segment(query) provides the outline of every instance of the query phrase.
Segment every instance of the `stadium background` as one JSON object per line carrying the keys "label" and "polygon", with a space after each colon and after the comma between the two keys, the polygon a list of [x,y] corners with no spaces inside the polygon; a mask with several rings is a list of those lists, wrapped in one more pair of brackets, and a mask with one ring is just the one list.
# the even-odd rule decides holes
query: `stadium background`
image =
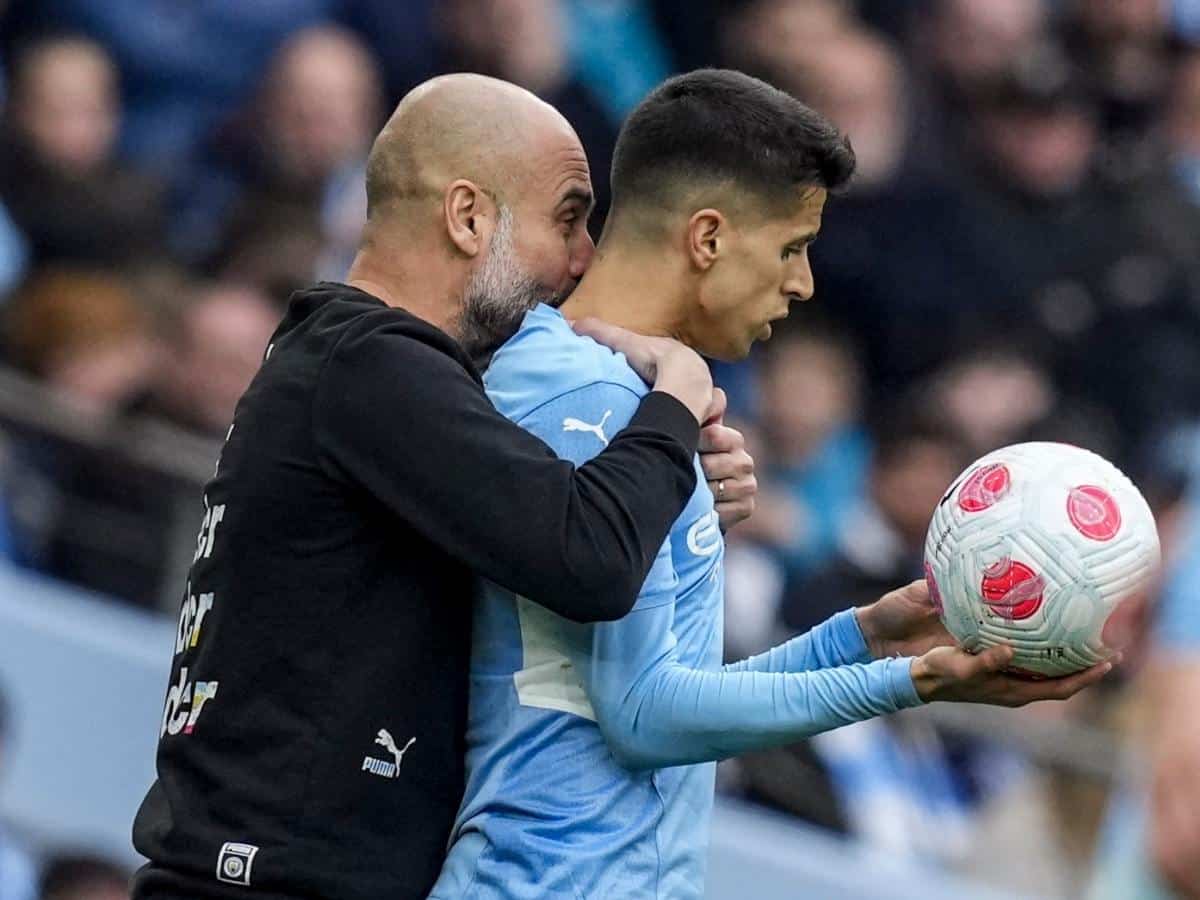
{"label": "stadium background", "polygon": [[[149,779],[175,619],[199,519],[199,486],[291,289],[345,272],[365,210],[362,162],[382,118],[408,88],[439,71],[476,70],[523,84],[557,106],[575,125],[590,155],[602,225],[612,144],[621,118],[663,76],[703,65],[730,65],[764,77],[826,113],[852,138],[860,164],[854,188],[830,204],[813,258],[818,295],[746,363],[716,371],[758,461],[762,496],[756,516],[729,536],[728,655],[738,658],[921,574],[920,547],[929,513],[947,483],[974,454],[1024,438],[1066,439],[1106,454],[1127,468],[1156,508],[1168,557],[1178,548],[1200,396],[1200,4],[1191,0],[745,0],[0,0],[0,62],[5,91],[0,146],[0,551],[0,898],[115,898],[133,857],[127,827]],[[1122,623],[1133,650],[1120,676],[1066,706],[1010,711],[928,708],[721,765],[710,895],[780,897],[1157,897],[1141,831],[1148,766],[1165,738],[1158,712],[1200,725],[1200,706],[1171,698],[1169,684],[1197,666],[1153,595]]]}

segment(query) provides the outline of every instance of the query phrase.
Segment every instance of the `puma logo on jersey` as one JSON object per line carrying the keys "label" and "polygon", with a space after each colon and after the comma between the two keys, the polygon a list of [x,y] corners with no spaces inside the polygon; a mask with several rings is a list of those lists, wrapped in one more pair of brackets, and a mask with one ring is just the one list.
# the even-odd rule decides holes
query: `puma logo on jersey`
{"label": "puma logo on jersey", "polygon": [[687,541],[688,549],[695,555],[705,557],[717,553],[722,543],[718,515],[714,509],[697,519],[687,531]]}
{"label": "puma logo on jersey", "polygon": [[403,756],[415,741],[415,737],[410,738],[402,749],[398,749],[392,736],[386,729],[380,729],[377,733],[374,743],[383,746],[394,758],[394,763],[368,756],[364,757],[361,770],[387,778],[397,778],[402,761]]}
{"label": "puma logo on jersey", "polygon": [[604,432],[604,425],[612,414],[612,410],[607,410],[598,424],[593,425],[576,418],[568,417],[563,420],[563,432],[585,432],[594,434],[605,447],[609,442]]}

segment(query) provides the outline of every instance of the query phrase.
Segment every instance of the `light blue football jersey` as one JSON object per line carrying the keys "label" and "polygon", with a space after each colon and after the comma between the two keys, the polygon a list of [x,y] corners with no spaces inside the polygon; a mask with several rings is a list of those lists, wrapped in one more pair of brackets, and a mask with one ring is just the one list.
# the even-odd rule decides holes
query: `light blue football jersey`
{"label": "light blue football jersey", "polygon": [[[716,759],[755,747],[780,744],[821,730],[918,703],[905,660],[870,661],[853,613],[844,613],[778,649],[732,666],[722,666],[724,544],[711,494],[697,460],[697,487],[656,558],[632,613],[618,622],[579,626],[497,586],[488,585],[476,605],[471,668],[466,791],[433,898],[701,898]],[[519,332],[496,353],[484,381],[498,410],[547,442],[560,456],[579,464],[598,454],[631,419],[647,389],[621,355],[576,334],[556,310],[541,305],[527,315]]]}

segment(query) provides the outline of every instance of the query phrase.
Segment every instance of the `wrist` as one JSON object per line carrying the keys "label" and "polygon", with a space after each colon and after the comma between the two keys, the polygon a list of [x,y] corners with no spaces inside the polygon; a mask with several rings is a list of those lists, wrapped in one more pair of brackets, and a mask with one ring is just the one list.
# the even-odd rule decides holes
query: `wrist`
{"label": "wrist", "polygon": [[877,633],[878,629],[875,614],[875,603],[866,606],[854,608],[854,613],[860,630],[869,653],[873,659],[879,659],[889,654],[883,651],[882,643]]}
{"label": "wrist", "polygon": [[935,699],[934,695],[937,689],[937,679],[930,670],[928,665],[922,657],[913,657],[909,672],[916,692],[922,701],[928,703]]}

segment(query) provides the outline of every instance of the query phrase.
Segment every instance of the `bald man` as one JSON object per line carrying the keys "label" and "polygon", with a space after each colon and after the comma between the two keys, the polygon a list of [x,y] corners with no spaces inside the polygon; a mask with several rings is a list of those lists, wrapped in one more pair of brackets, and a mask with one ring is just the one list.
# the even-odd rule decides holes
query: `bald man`
{"label": "bald man", "polygon": [[472,76],[453,76],[428,82],[405,98],[377,140],[367,165],[369,221],[347,284],[324,283],[296,294],[255,379],[239,403],[213,479],[205,488],[203,517],[181,609],[157,757],[158,775],[134,821],[134,846],[150,860],[135,879],[135,898],[418,898],[433,886],[462,793],[472,601],[481,576],[581,623],[628,613],[661,543],[697,484],[692,462],[701,423],[715,411],[708,370],[696,354],[669,340],[617,335],[615,341],[654,388],[597,459],[577,468],[492,409],[473,361],[513,330],[527,307],[568,293],[594,251],[584,227],[591,199],[587,159],[572,129],[552,108],[512,85]]}

